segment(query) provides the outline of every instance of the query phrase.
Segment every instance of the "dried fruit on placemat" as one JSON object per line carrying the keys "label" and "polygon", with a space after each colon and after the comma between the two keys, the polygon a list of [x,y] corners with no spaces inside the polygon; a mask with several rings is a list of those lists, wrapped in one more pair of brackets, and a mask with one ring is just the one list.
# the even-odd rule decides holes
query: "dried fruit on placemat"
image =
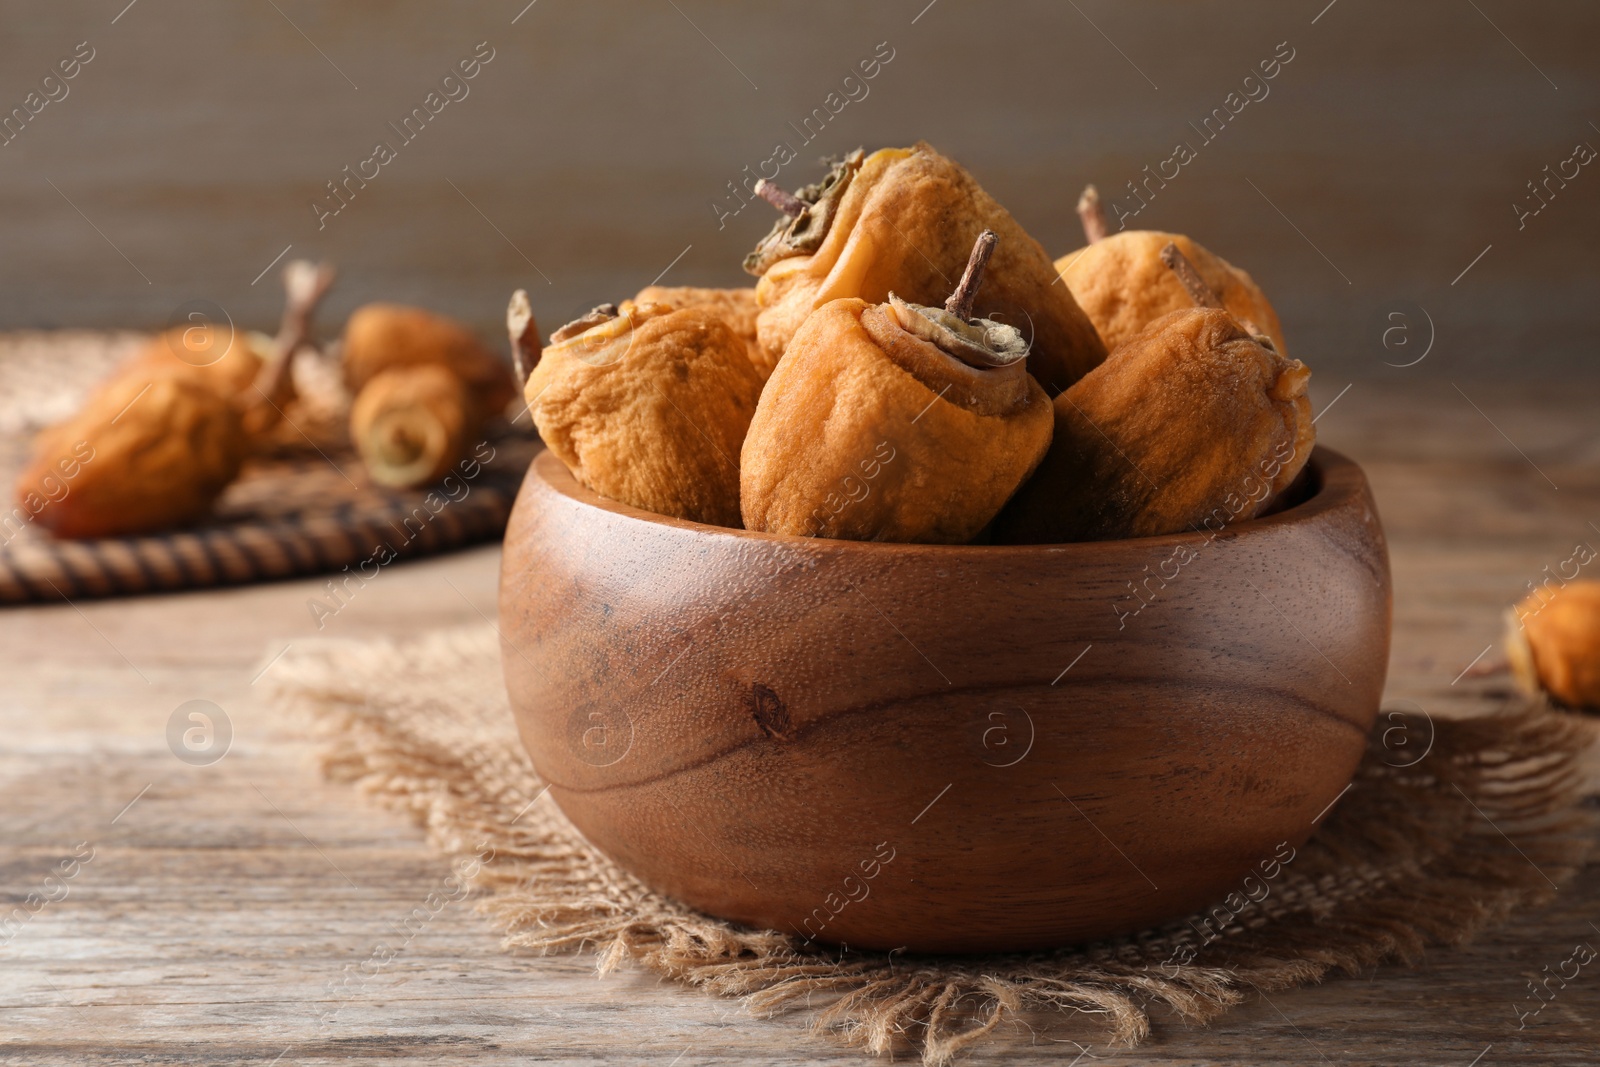
{"label": "dried fruit on placemat", "polygon": [[1052,420],[1049,398],[1023,367],[1028,344],[1014,327],[971,317],[971,299],[982,274],[982,237],[961,284],[944,309],[908,303],[895,295],[879,306],[852,297],[831,302],[812,314],[797,332],[762,395],[741,458],[741,502],[746,528],[784,534],[898,542],[966,543],[979,533],[1039,462],[1050,444]]}
{"label": "dried fruit on placemat", "polygon": [[758,342],[756,325],[758,309],[754,287],[721,289],[713,288],[649,286],[640,291],[633,299],[636,304],[665,303],[677,308],[704,308],[716,315],[746,344],[749,356],[764,381],[771,373],[777,359],[767,355]]}
{"label": "dried fruit on placemat", "polygon": [[265,362],[272,354],[270,348],[262,345],[264,338],[224,325],[203,321],[187,327],[175,327],[157,335],[116,372],[145,382],[155,375],[175,375],[188,378],[226,397],[244,400],[256,381]]}
{"label": "dried fruit on placemat", "polygon": [[465,452],[483,423],[469,390],[453,372],[439,364],[395,367],[381,372],[366,383],[351,408],[350,435],[372,479],[380,485],[405,488],[430,484],[442,478]]}
{"label": "dried fruit on placemat", "polygon": [[1106,362],[1055,400],[1055,440],[1036,474],[1018,493],[996,523],[996,539],[1011,543],[1044,543],[1148,536],[1202,528],[1214,532],[1231,523],[1258,515],[1292,482],[1309,457],[1315,439],[1306,387],[1310,371],[1255,340],[1227,311],[1193,308],[1163,316],[1117,350]]}
{"label": "dried fruit on placemat", "polygon": [[[191,523],[206,516],[225,487],[237,476],[247,448],[237,409],[214,390],[184,376],[159,374],[147,380],[120,376],[94,395],[77,415],[40,433],[33,460],[18,479],[17,497],[31,512],[39,498],[47,502],[36,511],[36,521],[60,537],[77,538],[122,536],[158,531]],[[64,477],[69,466],[76,468],[71,477]]]}
{"label": "dried fruit on placemat", "polygon": [[1543,587],[1529,594],[1508,614],[1505,650],[1514,674],[1529,692],[1545,692],[1565,706],[1600,710],[1600,581],[1572,581],[1555,588]]}
{"label": "dried fruit on placemat", "polygon": [[469,329],[454,320],[417,308],[391,304],[373,303],[355,310],[346,324],[342,355],[346,385],[354,396],[379,372],[393,367],[435,364],[446,366],[460,378],[473,393],[477,408],[489,417],[502,414],[517,390],[509,367],[485,347]]}
{"label": "dried fruit on placemat", "polygon": [[114,374],[146,382],[158,374],[185,377],[229,400],[240,413],[242,427],[258,450],[266,448],[286,409],[296,398],[289,364],[296,351],[310,339],[310,318],[335,279],[332,267],[293,259],[282,271],[287,296],[280,329],[276,338],[238,329],[231,323],[218,322],[196,313],[192,322],[161,332]]}
{"label": "dried fruit on placemat", "polygon": [[332,267],[295,260],[283,269],[287,300],[278,338],[249,334],[197,314],[190,323],[159,334],[113,373],[74,416],[42,432],[36,440],[34,460],[17,481],[18,498],[43,527],[59,536],[75,538],[147,533],[191,523],[205,516],[228,483],[236,477],[247,453],[265,451],[294,392],[288,372],[291,355],[308,339],[311,314],[334,280]]}
{"label": "dried fruit on placemat", "polygon": [[145,382],[158,375],[180,376],[190,380],[229,400],[239,412],[247,437],[266,447],[268,436],[280,425],[284,411],[296,399],[292,376],[276,372],[280,360],[286,364],[288,358],[279,352],[277,340],[260,333],[228,330],[207,324],[175,328],[156,336],[141,352],[117,371],[117,375]]}
{"label": "dried fruit on placemat", "polygon": [[1055,261],[1056,269],[1111,351],[1116,349],[1162,315],[1192,306],[1189,294],[1160,258],[1163,247],[1174,243],[1218,296],[1223,307],[1242,320],[1252,322],[1270,338],[1279,352],[1287,353],[1279,320],[1270,302],[1248,273],[1234,266],[1185,235],[1154,231],[1124,231],[1104,236],[1106,227],[1093,186],[1087,187],[1079,206],[1089,244]]}
{"label": "dried fruit on placemat", "polygon": [[665,304],[637,305],[628,300],[620,310],[608,304],[554,333],[525,387],[532,415],[543,440],[578,480],[604,496],[660,514],[725,526],[739,526],[739,452],[763,383],[746,354],[744,343],[719,317],[702,308],[675,309]]}
{"label": "dried fruit on placemat", "polygon": [[1106,346],[1066,288],[1041,246],[961,167],[923,142],[909,149],[884,149],[865,157],[858,151],[841,161],[824,180],[791,196],[763,182],[756,189],[788,215],[746,260],[746,269],[762,278],[757,286],[759,340],[770,358],[778,359],[809,314],[829,301],[850,296],[881,304],[893,290],[906,302],[939,305],[959,277],[979,230],[994,229],[1000,239],[977,312],[1019,328],[1032,343],[1027,369],[1052,394],[1066,388],[1106,357]]}

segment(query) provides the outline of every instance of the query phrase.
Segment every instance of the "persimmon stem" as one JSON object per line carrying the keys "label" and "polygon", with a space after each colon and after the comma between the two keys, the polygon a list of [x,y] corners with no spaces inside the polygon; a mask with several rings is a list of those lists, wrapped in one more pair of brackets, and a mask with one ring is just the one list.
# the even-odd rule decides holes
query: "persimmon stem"
{"label": "persimmon stem", "polygon": [[[1160,253],[1162,261],[1177,277],[1198,307],[1213,309],[1226,310],[1219,294],[1203,280],[1192,263],[1173,243],[1169,242]],[[1276,352],[1278,347],[1265,332],[1250,319],[1240,315],[1234,315],[1240,326],[1258,343]]]}
{"label": "persimmon stem", "polygon": [[963,274],[955,289],[946,301],[945,310],[963,320],[969,319],[978,290],[982,283],[985,267],[996,246],[998,238],[994,231],[985,228],[976,239]]}
{"label": "persimmon stem", "polygon": [[759,179],[754,187],[755,194],[768,202],[780,211],[792,218],[797,217],[805,211],[808,205],[782,188],[764,179]]}
{"label": "persimmon stem", "polygon": [[512,352],[514,372],[519,386],[523,385],[537,364],[541,354],[541,346],[527,291],[519,288],[511,295],[506,314],[506,322]]}
{"label": "persimmon stem", "polygon": [[1205,282],[1191,262],[1178,248],[1175,243],[1169,242],[1161,251],[1160,256],[1164,264],[1170,269],[1187,291],[1196,305],[1203,308],[1222,309],[1223,304],[1218,294]]}
{"label": "persimmon stem", "polygon": [[256,388],[277,408],[287,401],[291,380],[290,370],[294,353],[310,339],[310,322],[315,309],[335,281],[335,269],[329,264],[314,264],[306,260],[294,260],[285,265],[283,276],[286,296],[283,314],[271,357],[264,362],[255,382]]}
{"label": "persimmon stem", "polygon": [[1104,239],[1110,233],[1107,217],[1097,189],[1093,184],[1087,184],[1084,189],[1077,204],[1077,212],[1080,218],[1087,243],[1092,244]]}

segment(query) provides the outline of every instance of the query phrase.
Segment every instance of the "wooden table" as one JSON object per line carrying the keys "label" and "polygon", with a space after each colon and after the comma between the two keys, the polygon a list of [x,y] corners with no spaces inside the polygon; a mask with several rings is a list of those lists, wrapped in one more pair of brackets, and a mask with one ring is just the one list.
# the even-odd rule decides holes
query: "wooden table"
{"label": "wooden table", "polygon": [[[0,783],[0,893],[11,908],[83,841],[94,849],[63,899],[49,904],[0,948],[0,1062],[29,1064],[584,1063],[862,1063],[862,1055],[808,1034],[799,1019],[754,1020],[736,1005],[631,972],[596,982],[591,957],[517,958],[500,953],[494,933],[463,904],[444,909],[330,1026],[318,1019],[345,964],[362,960],[448,873],[409,823],[318,777],[310,749],[261,698],[253,680],[285,645],[318,634],[306,602],[321,584],[312,580],[200,594],[0,611]],[[1593,383],[1526,389],[1400,376],[1356,382],[1319,423],[1324,440],[1363,461],[1372,478],[1391,540],[1397,594],[1391,696],[1445,715],[1482,710],[1451,681],[1498,637],[1502,608],[1581,540],[1600,546],[1600,445]],[[1464,949],[1433,951],[1417,970],[1392,968],[1252,1001],[1206,1031],[1163,1025],[1149,1045],[1130,1053],[1101,1046],[1091,1017],[1030,1017],[969,1058],[971,1062],[1332,1063],[1593,1064],[1600,1055],[1600,970],[1588,969],[1519,1032],[1514,1005],[1525,1006],[1526,981],[1585,941],[1600,947],[1600,867],[1592,866],[1548,910],[1523,915]],[[325,627],[324,636],[359,638],[476,621],[495,612],[496,549],[388,569]],[[164,739],[170,714],[188,699],[210,699],[227,711],[235,736],[225,759],[204,768],[178,762]],[[1319,383],[1318,406],[1330,403],[1343,382]]]}

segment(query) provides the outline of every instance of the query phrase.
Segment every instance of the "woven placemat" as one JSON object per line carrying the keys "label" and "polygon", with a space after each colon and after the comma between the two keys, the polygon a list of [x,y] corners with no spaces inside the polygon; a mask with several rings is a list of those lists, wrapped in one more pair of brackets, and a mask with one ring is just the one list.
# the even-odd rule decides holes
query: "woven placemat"
{"label": "woven placemat", "polygon": [[526,468],[539,446],[531,436],[512,434],[481,443],[448,484],[422,491],[393,490],[370,483],[360,460],[342,439],[344,397],[328,395],[341,388],[330,362],[302,352],[293,369],[302,398],[316,393],[318,424],[281,426],[282,443],[275,458],[252,462],[219,501],[213,520],[184,530],[147,536],[70,541],[52,538],[11,496],[17,474],[27,461],[34,431],[75,411],[98,380],[148,340],[140,333],[75,331],[0,333],[0,604],[179,591],[350,570],[358,580],[395,561],[444,552],[500,538]]}
{"label": "woven placemat", "polygon": [[[399,491],[371,485],[354,454],[313,455],[253,464],[226,492],[212,521],[180,531],[128,538],[58,540],[29,521],[0,531],[0,604],[165,592],[266,581],[311,574],[346,572],[368,578],[390,562],[444,552],[501,537],[525,469],[539,445],[515,436],[485,443],[481,455],[490,457],[473,479],[459,478],[433,491]],[[0,488],[8,490],[16,475],[0,463]]]}
{"label": "woven placemat", "polygon": [[1206,1023],[1256,991],[1272,992],[1390,961],[1413,961],[1431,944],[1455,944],[1522,907],[1545,901],[1583,864],[1594,835],[1576,759],[1590,737],[1572,717],[1524,702],[1485,718],[1456,721],[1385,715],[1353,783],[1310,842],[1278,870],[1261,899],[1228,898],[1208,911],[1114,941],[1049,952],[957,958],[807,948],[788,934],[737,928],[654,893],[592,848],[561,814],[518,743],[503,685],[497,636],[488,626],[399,642],[329,642],[297,647],[266,674],[277,701],[304,714],[325,742],[324,771],[415,815],[438,851],[463,862],[507,949],[597,952],[602,974],[630,960],[673,979],[741,998],[757,1013],[808,1010],[816,1027],[877,1054],[912,1048],[928,1064],[943,1064],[1023,1009],[1082,1011],[1105,1027],[1104,1039],[1132,1046],[1148,1036],[1155,1007],[1183,1022]]}
{"label": "woven placemat", "polygon": [[77,410],[100,380],[149,341],[149,335],[132,331],[108,331],[67,329],[0,332],[0,437],[25,436],[46,425],[65,419]]}

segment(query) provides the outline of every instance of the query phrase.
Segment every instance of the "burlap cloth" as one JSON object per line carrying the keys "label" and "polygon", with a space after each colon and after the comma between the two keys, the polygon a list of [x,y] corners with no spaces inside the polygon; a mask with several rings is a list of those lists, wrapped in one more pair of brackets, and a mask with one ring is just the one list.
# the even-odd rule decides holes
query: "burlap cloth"
{"label": "burlap cloth", "polygon": [[[1271,992],[1389,961],[1414,961],[1429,944],[1457,944],[1520,907],[1545,901],[1582,865],[1593,835],[1574,758],[1589,737],[1573,719],[1539,705],[1519,705],[1476,720],[1436,721],[1384,715],[1353,785],[1260,901],[1228,906],[1117,940],[1064,950],[969,959],[805,949],[788,934],[739,928],[691,910],[648,889],[587,844],[551,801],[518,742],[503,687],[496,633],[488,626],[433,634],[405,643],[328,643],[296,650],[269,671],[277,701],[305,713],[324,742],[325,772],[416,816],[434,847],[451,858],[493,854],[474,876],[480,907],[504,933],[507,950],[594,951],[602,974],[631,960],[673,979],[740,998],[757,1014],[807,1009],[817,1028],[877,1054],[913,1048],[927,1064],[943,1064],[1018,1011],[1041,1008],[1094,1013],[1108,1041],[1134,1045],[1149,1034],[1151,1012],[1194,1024],[1212,1020],[1255,990]],[[1226,933],[1213,939],[1201,935],[1207,919]]]}

